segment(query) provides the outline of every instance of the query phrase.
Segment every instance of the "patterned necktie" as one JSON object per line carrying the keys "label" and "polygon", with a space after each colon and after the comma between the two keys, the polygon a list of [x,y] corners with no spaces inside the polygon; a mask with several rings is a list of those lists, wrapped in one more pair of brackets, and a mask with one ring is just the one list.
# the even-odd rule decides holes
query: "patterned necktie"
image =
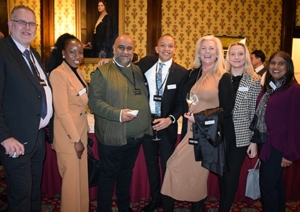
{"label": "patterned necktie", "polygon": [[[31,71],[34,76],[40,85],[40,78],[37,74],[37,70],[38,71],[36,67],[33,63],[31,59],[29,51],[26,49],[23,53],[27,60],[30,66]],[[41,84],[42,90],[42,106],[41,117],[44,119],[46,117],[47,113],[47,107],[46,96],[45,91],[42,85]]]}
{"label": "patterned necktie", "polygon": [[[162,97],[163,93],[162,84],[162,69],[165,64],[161,63],[159,63],[159,69],[156,76],[157,89],[158,91],[157,95],[158,95]],[[156,101],[155,104],[155,114],[160,117],[161,115],[161,101]]]}

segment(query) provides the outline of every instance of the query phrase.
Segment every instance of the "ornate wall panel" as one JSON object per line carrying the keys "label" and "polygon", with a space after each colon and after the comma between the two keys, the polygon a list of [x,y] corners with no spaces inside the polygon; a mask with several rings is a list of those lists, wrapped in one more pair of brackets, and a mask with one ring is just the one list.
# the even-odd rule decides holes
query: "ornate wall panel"
{"label": "ornate wall panel", "polygon": [[163,0],[162,34],[169,33],[175,37],[177,48],[175,58],[178,63],[187,68],[190,68],[193,61],[194,50],[196,42],[200,37],[208,34],[219,35],[241,35],[247,37],[247,45],[250,51],[257,49],[263,50],[267,57],[274,51],[278,50],[280,46],[281,14],[281,0],[213,0]]}
{"label": "ornate wall panel", "polygon": [[300,0],[297,0],[296,7],[297,7],[296,10],[296,24],[294,25],[299,26],[300,26]]}
{"label": "ornate wall panel", "polygon": [[62,34],[66,33],[66,32],[71,34],[76,35],[76,31],[75,10],[75,0],[56,0],[54,1],[55,7],[54,15],[55,21],[55,40]]}
{"label": "ornate wall panel", "polygon": [[145,56],[146,52],[146,44],[147,16],[147,0],[125,0],[125,14],[124,25],[125,33],[130,35],[133,39],[135,42],[135,53],[137,53],[139,57],[140,58]]}
{"label": "ornate wall panel", "polygon": [[[38,25],[36,34],[36,38],[34,40],[31,44],[32,47],[35,48],[41,55],[41,21],[40,16],[41,18],[40,9],[40,1],[28,0],[23,0],[18,1],[14,0],[8,0],[8,15],[9,17],[11,12],[14,7],[20,5],[24,5],[29,7],[35,12],[36,16],[36,21]],[[9,19],[10,21],[10,16]]]}

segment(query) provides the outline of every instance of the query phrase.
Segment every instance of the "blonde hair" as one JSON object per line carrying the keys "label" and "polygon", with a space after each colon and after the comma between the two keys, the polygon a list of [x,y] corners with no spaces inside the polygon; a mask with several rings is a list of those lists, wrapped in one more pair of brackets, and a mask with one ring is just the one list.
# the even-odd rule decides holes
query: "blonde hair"
{"label": "blonde hair", "polygon": [[231,65],[229,60],[231,47],[233,46],[237,46],[238,45],[243,47],[245,51],[245,61],[243,69],[243,72],[252,77],[254,81],[256,81],[261,78],[260,77],[254,70],[253,65],[252,65],[249,51],[247,47],[244,43],[238,42],[234,42],[236,43],[233,43],[229,46],[226,57],[226,71],[230,72],[231,68]]}
{"label": "blonde hair", "polygon": [[223,47],[221,42],[219,38],[215,37],[212,35],[207,35],[209,36],[205,36],[199,39],[196,44],[195,54],[195,58],[193,63],[193,67],[191,68],[195,69],[199,68],[202,64],[201,63],[200,55],[199,54],[202,42],[207,41],[212,41],[216,44],[217,58],[217,59],[214,65],[213,71],[219,73],[217,74],[221,74],[225,73],[225,64],[223,52]]}

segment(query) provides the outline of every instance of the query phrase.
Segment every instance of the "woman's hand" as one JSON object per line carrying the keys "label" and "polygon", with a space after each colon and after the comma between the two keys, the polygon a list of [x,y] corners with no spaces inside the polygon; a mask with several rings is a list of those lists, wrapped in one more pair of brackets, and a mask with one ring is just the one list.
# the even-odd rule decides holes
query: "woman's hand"
{"label": "woman's hand", "polygon": [[188,113],[184,113],[184,117],[188,119],[189,122],[194,123],[195,123],[195,119],[194,118],[193,113],[187,112]]}
{"label": "woman's hand", "polygon": [[74,145],[74,146],[78,159],[81,159],[81,157],[85,148],[84,147],[82,142],[81,141],[80,139],[79,142],[75,142]]}
{"label": "woman's hand", "polygon": [[286,159],[283,157],[282,156],[281,166],[285,168],[288,167],[292,164],[292,161],[290,161]]}
{"label": "woman's hand", "polygon": [[253,158],[256,157],[257,153],[257,144],[256,143],[252,143],[248,146],[247,153],[247,154],[249,158]]}

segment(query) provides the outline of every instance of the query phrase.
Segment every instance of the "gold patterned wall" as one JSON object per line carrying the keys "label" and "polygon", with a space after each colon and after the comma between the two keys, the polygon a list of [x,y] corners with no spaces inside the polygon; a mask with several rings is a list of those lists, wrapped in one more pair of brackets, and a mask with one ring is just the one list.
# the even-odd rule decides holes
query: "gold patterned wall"
{"label": "gold patterned wall", "polygon": [[76,35],[76,31],[75,8],[75,0],[54,0],[54,7],[55,9],[54,14],[54,18],[55,24],[54,22],[55,30],[55,40],[61,35],[65,33],[69,33],[75,35]]}
{"label": "gold patterned wall", "polygon": [[9,15],[8,19],[10,20],[10,14],[12,10],[15,6],[22,5],[28,6],[29,7],[35,12],[36,16],[36,20],[38,25],[36,34],[36,38],[34,40],[31,44],[31,46],[35,49],[41,54],[41,21],[40,17],[41,17],[40,13],[40,9],[41,5],[40,6],[40,1],[28,0],[23,0],[18,1],[14,0],[8,0],[8,17]]}
{"label": "gold patterned wall", "polygon": [[278,50],[280,46],[281,18],[282,11],[281,0],[213,0],[163,0],[163,14],[162,25],[163,34],[168,33],[173,34],[177,43],[176,56],[176,61],[187,68],[191,67],[196,42],[200,37],[208,34],[233,36],[240,35],[247,37],[247,45],[250,51],[257,49],[263,50],[267,57],[274,51]]}
{"label": "gold patterned wall", "polygon": [[297,0],[296,7],[296,24],[294,25],[299,26],[300,26],[300,0]]}
{"label": "gold patterned wall", "polygon": [[[281,21],[281,0],[180,0],[163,0],[162,9],[162,34],[169,33],[175,37],[176,41],[176,53],[175,58],[177,62],[187,68],[190,68],[193,58],[195,43],[199,37],[208,34],[242,35],[247,37],[247,44],[250,51],[257,49],[261,49],[266,53],[267,57],[274,51],[279,49],[280,43]],[[124,32],[130,35],[135,41],[135,52],[141,57],[145,56],[146,52],[147,11],[147,0],[124,0]],[[75,0],[55,0],[55,39],[65,32],[76,34],[75,5]],[[41,53],[40,12],[40,1],[32,0],[19,1],[13,0],[8,0],[10,10],[16,5],[23,4],[32,8],[36,12],[38,25],[37,36],[32,45],[36,49]],[[88,64],[81,66],[88,80],[90,72],[96,68],[96,64]],[[300,0],[297,0],[297,5],[296,26],[300,26]]]}

